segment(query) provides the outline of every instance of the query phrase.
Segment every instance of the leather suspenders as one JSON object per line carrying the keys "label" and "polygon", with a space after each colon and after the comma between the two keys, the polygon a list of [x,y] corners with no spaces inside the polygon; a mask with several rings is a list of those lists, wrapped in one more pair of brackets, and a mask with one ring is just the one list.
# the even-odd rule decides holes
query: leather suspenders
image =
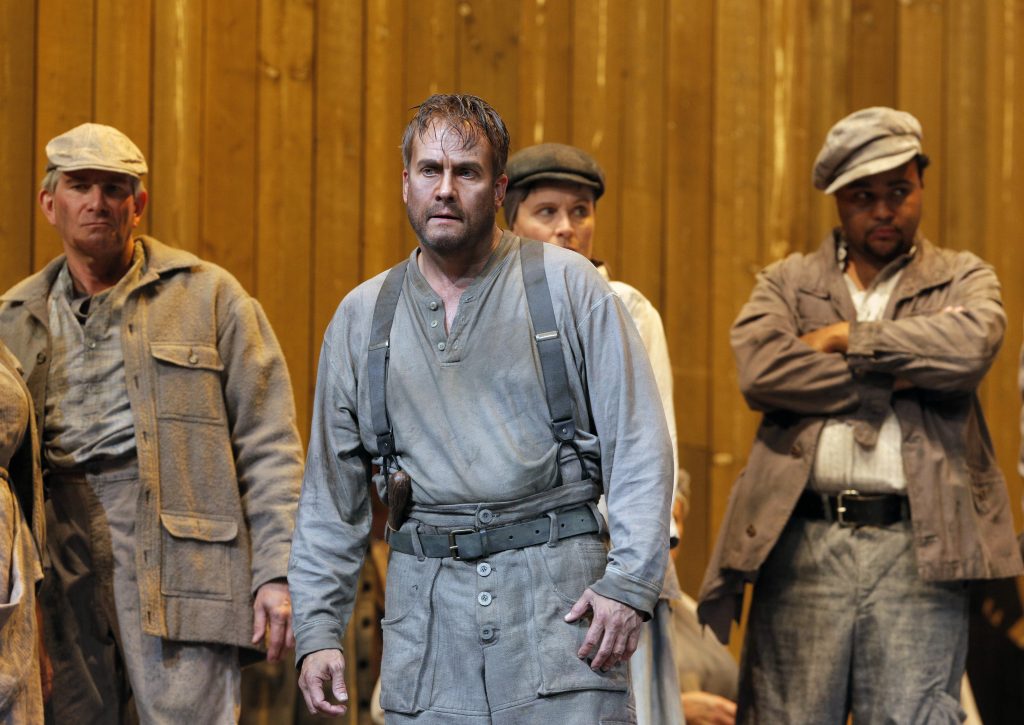
{"label": "leather suspenders", "polygon": [[[544,386],[551,422],[551,431],[559,446],[570,445],[579,459],[580,454],[574,443],[576,429],[566,368],[543,261],[545,243],[522,239],[520,250],[521,264],[530,317],[535,331],[534,338],[541,364]],[[392,426],[387,412],[386,391],[390,349],[389,338],[408,263],[407,259],[389,271],[378,295],[373,314],[368,353],[368,381],[372,423],[385,478],[392,466],[397,449]]]}

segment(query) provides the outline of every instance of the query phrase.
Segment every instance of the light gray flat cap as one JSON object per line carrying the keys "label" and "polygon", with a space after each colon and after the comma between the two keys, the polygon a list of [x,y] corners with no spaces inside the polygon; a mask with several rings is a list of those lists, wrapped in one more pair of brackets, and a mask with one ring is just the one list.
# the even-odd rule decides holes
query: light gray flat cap
{"label": "light gray flat cap", "polygon": [[814,187],[830,194],[856,180],[899,167],[922,152],[922,130],[919,121],[911,114],[886,107],[870,107],[852,113],[835,124],[828,133],[824,144],[814,164],[812,179]]}
{"label": "light gray flat cap", "polygon": [[71,171],[85,169],[96,169],[126,174],[138,178],[146,174],[148,169],[144,156],[138,147],[124,134],[115,128],[102,124],[84,123],[50,140],[46,147],[48,161],[47,170]]}

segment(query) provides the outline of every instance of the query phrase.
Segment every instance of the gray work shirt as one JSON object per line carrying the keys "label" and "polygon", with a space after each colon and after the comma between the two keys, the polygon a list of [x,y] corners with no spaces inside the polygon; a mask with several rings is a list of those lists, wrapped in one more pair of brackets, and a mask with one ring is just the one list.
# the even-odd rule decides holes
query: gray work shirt
{"label": "gray work shirt", "polygon": [[133,456],[136,450],[134,423],[126,385],[124,359],[121,341],[121,312],[129,293],[138,282],[144,259],[142,245],[136,243],[131,267],[115,286],[91,297],[76,296],[70,272],[65,264],[55,279],[48,301],[48,312],[52,345],[46,392],[43,444],[44,458],[50,466],[58,468],[75,468],[92,461]]}
{"label": "gray work shirt", "polygon": [[[552,435],[539,360],[535,348],[521,270],[518,238],[506,232],[478,279],[463,294],[450,332],[445,333],[443,304],[417,269],[417,251],[412,253],[392,329],[387,399],[398,452],[397,462],[414,480],[413,499],[419,504],[510,501],[552,489],[559,483],[558,447]],[[671,494],[673,456],[658,391],[643,345],[625,307],[587,259],[573,252],[547,245],[544,260],[568,374],[578,432],[575,440],[592,479],[602,481],[610,512],[611,544],[605,575],[593,586],[595,591],[646,612],[652,611],[661,589],[668,549],[667,511]],[[289,572],[299,657],[321,648],[339,648],[355,596],[357,578],[370,527],[368,487],[371,457],[377,454],[367,387],[367,346],[374,306],[384,273],[355,288],[341,303],[325,335],[321,353],[309,449]]]}

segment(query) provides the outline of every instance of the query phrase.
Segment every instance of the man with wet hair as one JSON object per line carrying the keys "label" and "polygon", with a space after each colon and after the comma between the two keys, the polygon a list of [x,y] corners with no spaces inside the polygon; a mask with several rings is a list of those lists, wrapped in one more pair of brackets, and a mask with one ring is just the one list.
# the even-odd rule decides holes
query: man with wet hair
{"label": "man with wet hair", "polygon": [[[388,723],[635,722],[626,667],[643,623],[657,602],[666,565],[672,452],[653,373],[628,312],[590,263],[580,255],[502,232],[494,222],[506,190],[507,131],[495,110],[474,96],[442,95],[426,99],[405,133],[402,185],[407,214],[420,242],[407,261],[359,286],[343,300],[324,337],[308,456],[289,573],[294,608],[300,685],[310,713],[341,715],[347,710],[342,642],[370,529],[368,490],[373,464],[380,468],[375,483],[389,504],[388,540],[391,547],[386,594],[381,702]],[[609,551],[603,538],[607,525],[595,506],[603,491],[612,515]],[[337,703],[324,698],[328,686]]]}
{"label": "man with wet hair", "polygon": [[737,723],[845,723],[850,713],[854,722],[960,723],[959,697],[967,644],[967,580],[1016,576],[1022,571],[1005,484],[994,456],[976,391],[1002,343],[1006,321],[993,268],[971,253],[937,248],[919,233],[923,199],[922,127],[911,114],[878,106],[848,115],[831,128],[814,166],[813,186],[834,196],[840,224],[815,252],[794,254],[766,268],[730,332],[740,386],[750,406],[764,415],[745,469],[735,485],[700,595],[699,615],[725,642],[732,619],[740,616],[744,583],[756,580],[741,665]]}

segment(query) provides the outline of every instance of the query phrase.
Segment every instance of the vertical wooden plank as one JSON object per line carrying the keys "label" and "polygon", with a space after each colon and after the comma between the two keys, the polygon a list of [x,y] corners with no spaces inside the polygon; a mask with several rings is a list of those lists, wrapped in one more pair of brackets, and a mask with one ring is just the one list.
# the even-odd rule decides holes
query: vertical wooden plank
{"label": "vertical wooden plank", "polygon": [[[457,53],[458,17],[457,9],[450,0],[406,0],[405,20],[406,24],[405,65],[403,99],[402,131],[407,121],[415,114],[414,108],[434,94],[455,92],[457,88]],[[401,250],[405,255],[419,243],[409,223],[403,223]],[[410,33],[415,33],[415,41],[409,42]],[[404,208],[399,215],[404,217]]]}
{"label": "vertical wooden plank", "polygon": [[665,229],[661,195],[667,170],[664,155],[665,121],[664,95],[665,75],[664,67],[666,6],[664,0],[652,0],[635,6],[621,32],[625,37],[625,57],[631,60],[625,68],[622,100],[618,107],[625,109],[643,109],[643,112],[622,112],[622,166],[618,184],[622,186],[618,266],[614,270],[615,277],[635,286],[660,309],[664,308],[662,296],[662,270],[664,266]]}
{"label": "vertical wooden plank", "polygon": [[519,35],[518,112],[519,133],[515,143],[516,149],[549,141],[569,143],[572,112],[570,94],[572,71],[571,57],[572,21],[570,0],[521,0]]}
{"label": "vertical wooden plank", "polygon": [[401,198],[401,156],[399,150],[403,129],[412,114],[406,109],[402,92],[404,78],[405,58],[403,0],[367,0],[366,17],[366,73],[364,173],[365,196],[363,277],[368,278],[395,264],[411,251],[406,235],[408,224]]}
{"label": "vertical wooden plank", "polygon": [[855,71],[851,68],[849,56],[850,28],[851,21],[849,0],[824,0],[809,4],[808,89],[810,104],[808,112],[808,143],[805,160],[805,187],[809,196],[807,222],[803,232],[805,249],[812,249],[818,245],[828,231],[838,223],[833,198],[813,188],[811,177],[814,162],[830,127],[851,110],[852,104],[849,99],[850,77]]}
{"label": "vertical wooden plank", "polygon": [[946,159],[941,156],[944,147],[945,55],[946,17],[945,0],[911,0],[899,4],[898,37],[897,107],[913,114],[921,122],[923,130],[923,145],[926,153],[932,154],[934,163],[927,171],[925,178],[926,202],[921,227],[922,234],[937,244],[942,244],[941,212],[947,204],[943,194]]}
{"label": "vertical wooden plank", "polygon": [[[320,339],[341,299],[363,280],[362,264],[364,237],[362,233],[364,136],[363,111],[366,100],[363,93],[365,68],[363,58],[365,37],[363,32],[365,16],[362,3],[320,3],[316,5],[315,146],[313,192],[314,215],[313,316],[313,339],[317,343],[311,351],[310,369],[315,370]],[[392,159],[389,168],[401,166]],[[393,185],[398,183],[397,174],[392,174]],[[309,421],[302,421],[304,430]]]}
{"label": "vertical wooden plank", "polygon": [[[1006,478],[1012,503],[1022,501],[1021,479],[1018,469],[1020,446],[1020,393],[1017,383],[1022,322],[1024,314],[1024,251],[1019,244],[1011,243],[1024,221],[1019,198],[1024,189],[1024,177],[1018,164],[1021,160],[1019,117],[1024,96],[1021,90],[1020,63],[1024,55],[1018,36],[1024,15],[1024,6],[1011,0],[984,3],[986,14],[984,32],[985,74],[983,93],[986,134],[979,142],[978,154],[985,154],[980,165],[985,177],[983,250],[981,256],[994,265],[1002,283],[1003,300],[1008,322],[1003,348],[985,379],[983,403],[998,460]],[[1011,508],[1018,530],[1022,521],[1021,506],[1012,504]]]}
{"label": "vertical wooden plank", "polygon": [[152,46],[151,42],[152,0],[107,0],[96,4],[95,77],[94,120],[117,128],[131,138],[149,160],[150,155],[151,71]]}
{"label": "vertical wooden plank", "polygon": [[606,177],[606,191],[598,205],[599,210],[594,254],[608,263],[613,275],[619,274],[619,250],[622,189],[622,111],[614,110],[622,108],[624,60],[624,37],[619,30],[626,25],[631,6],[609,0],[574,3],[572,26],[572,123],[570,143],[590,152],[601,165]]}
{"label": "vertical wooden plank", "polygon": [[821,89],[810,90],[808,69],[811,64],[808,52],[807,32],[808,26],[803,3],[798,0],[772,0],[766,4],[763,83],[766,90],[763,100],[764,125],[769,134],[765,144],[766,162],[764,166],[764,222],[767,232],[761,258],[763,265],[778,260],[793,252],[817,248],[819,239],[803,239],[812,188],[809,180],[811,166],[819,145],[817,141],[809,138],[811,98],[821,98],[825,92]]}
{"label": "vertical wooden plank", "polygon": [[[1008,233],[1021,229],[1024,222],[1024,210],[1018,201],[1024,193],[1024,72],[1024,41],[1020,38],[1024,27],[1024,5],[1014,0],[1004,0],[1003,20],[1001,26],[1004,37],[1004,54],[1002,61],[1004,67],[1006,103],[1002,108],[1000,120],[1004,142],[1003,155],[1000,166],[1002,178],[1008,181],[999,191],[1002,203],[1004,229]],[[1008,333],[1003,355],[1016,362],[1023,343],[1021,335],[1024,316],[1024,245],[1009,243],[1009,237],[992,237],[991,242],[996,251],[990,253],[997,262],[1003,284],[1004,298],[1008,316]],[[1009,414],[1005,424],[1008,430],[1016,422],[1017,437],[1012,435],[1000,451],[1000,458],[1009,483],[1012,503],[1024,500],[1023,472],[1018,469],[1019,453],[1024,442],[1020,438],[1020,418]],[[1015,389],[1016,397],[1008,393],[1003,400],[1014,411],[1021,402],[1020,391]],[[1024,513],[1015,505],[1014,515],[1017,531],[1024,527]]]}
{"label": "vertical wooden plank", "polygon": [[5,290],[32,271],[32,229],[36,197],[33,107],[35,100],[35,49],[36,27],[35,9],[31,3],[4,3],[0,8],[0,129],[0,167],[4,172],[0,177],[0,256],[5,261],[0,267],[0,290]]}
{"label": "vertical wooden plank", "polygon": [[407,30],[405,49],[406,68],[403,91],[406,108],[410,108],[420,103],[433,94],[454,92],[457,85],[457,50],[456,46],[457,28],[457,9],[450,0],[405,0],[405,13]]}
{"label": "vertical wooden plank", "polygon": [[201,203],[201,241],[199,249],[202,256],[227,268],[252,292],[255,283],[254,248],[256,207],[257,160],[256,155],[257,113],[256,102],[257,56],[257,13],[247,4],[208,2],[206,6],[204,74],[202,159],[200,171],[202,184]]}
{"label": "vertical wooden plank", "polygon": [[896,69],[894,63],[896,43],[897,3],[890,0],[852,0],[850,39],[851,68],[855,70],[850,76],[850,90],[851,110],[877,105],[892,106],[896,103]]}
{"label": "vertical wooden plank", "polygon": [[[37,5],[36,86],[36,144],[35,155],[36,183],[41,180],[46,164],[45,145],[49,139],[91,119],[93,114],[94,54],[94,3],[77,0],[39,0]],[[34,266],[39,267],[61,251],[60,239],[38,209],[34,223]]]}
{"label": "vertical wooden plank", "polygon": [[157,2],[154,7],[153,55],[159,60],[153,69],[152,114],[152,135],[150,159],[150,205],[148,214],[151,228],[162,241],[195,252],[199,251],[201,238],[200,221],[202,190],[201,178],[203,113],[202,109],[205,41],[203,0],[174,0],[170,2]]}
{"label": "vertical wooden plank", "polygon": [[944,146],[938,160],[945,167],[943,199],[947,202],[941,211],[942,233],[946,245],[956,249],[969,249],[983,255],[985,192],[983,146],[986,132],[985,105],[986,76],[985,55],[985,0],[958,0],[947,5],[946,32],[947,68]]}
{"label": "vertical wooden plank", "polygon": [[518,120],[518,93],[519,57],[516,38],[519,21],[520,5],[514,2],[493,3],[486,0],[458,0],[457,5],[459,19],[457,39],[456,78],[459,91],[480,96],[496,109],[504,120],[514,143],[521,137]]}
{"label": "vertical wooden plank", "polygon": [[711,280],[712,198],[711,192],[713,116],[711,103],[713,55],[713,0],[670,0],[666,28],[666,169],[662,199],[666,233],[662,317],[668,339],[674,375],[674,392],[680,464],[691,476],[690,511],[676,563],[683,589],[692,595],[698,591],[715,534],[709,519],[710,432],[714,410],[710,403]]}
{"label": "vertical wooden plank", "polygon": [[298,421],[309,421],[311,385],[308,361],[310,357],[312,222],[311,193],[313,159],[313,7],[305,0],[262,0],[260,13],[258,123],[258,167],[256,245],[256,291],[276,332],[287,360],[296,396]]}
{"label": "vertical wooden plank", "polygon": [[713,229],[711,240],[713,252],[713,287],[709,301],[712,310],[711,385],[711,407],[717,412],[712,422],[713,457],[711,503],[712,529],[717,531],[723,517],[731,486],[741,470],[755,432],[757,417],[747,409],[738,389],[735,365],[729,342],[729,328],[752,288],[756,272],[761,268],[759,238],[763,231],[761,203],[761,161],[764,138],[761,115],[762,7],[736,0],[718,2],[714,34],[715,50],[714,126]]}

